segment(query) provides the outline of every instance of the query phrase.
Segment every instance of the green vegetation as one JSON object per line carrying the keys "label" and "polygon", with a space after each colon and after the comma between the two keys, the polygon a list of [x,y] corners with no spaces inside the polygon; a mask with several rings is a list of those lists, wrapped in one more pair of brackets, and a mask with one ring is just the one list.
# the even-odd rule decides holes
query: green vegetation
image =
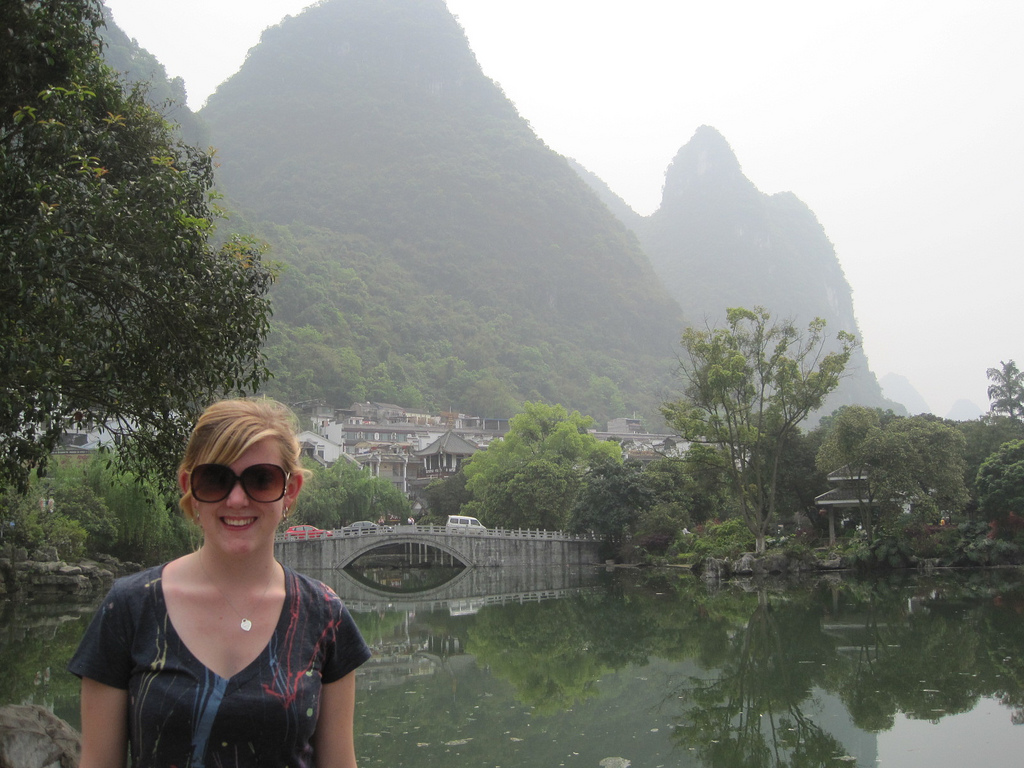
{"label": "green vegetation", "polygon": [[272,292],[275,318],[265,351],[274,374],[265,391],[287,402],[320,398],[339,407],[367,399],[493,417],[512,417],[527,402],[561,403],[602,423],[635,410],[657,419],[658,391],[670,382],[673,342],[683,325],[682,313],[657,280],[634,236],[614,218],[564,160],[541,142],[496,85],[482,74],[459,25],[441,2],[352,0],[316,5],[266,31],[237,74],[220,86],[200,113],[218,150],[218,181],[232,207],[269,243],[284,272]]}
{"label": "green vegetation", "polygon": [[1010,419],[1019,422],[1024,420],[1024,373],[1018,369],[1015,361],[1011,360],[1007,362],[1001,362],[1000,368],[991,368],[987,370],[987,376],[991,383],[988,389],[988,395],[991,401],[991,412],[995,415],[1004,415]]}
{"label": "green vegetation", "polygon": [[998,524],[1009,521],[1010,516],[1024,516],[1024,440],[1013,440],[1003,444],[981,464],[977,477],[977,492],[979,508],[985,519],[994,521]]}
{"label": "green vegetation", "polygon": [[255,391],[268,375],[259,350],[267,331],[271,271],[261,263],[261,250],[248,241],[234,238],[219,250],[209,244],[215,210],[212,200],[213,167],[210,155],[182,143],[161,116],[148,106],[142,87],[126,90],[97,53],[101,5],[93,0],[56,0],[38,3],[13,2],[0,5],[4,44],[0,50],[0,346],[5,352],[0,373],[0,487],[26,488],[32,468],[43,468],[64,431],[75,424],[108,423],[124,440],[118,459],[139,476],[170,478],[188,427],[204,403],[226,392]]}
{"label": "green vegetation", "polygon": [[67,456],[54,460],[46,477],[33,476],[25,495],[10,490],[0,498],[0,523],[5,531],[5,541],[32,551],[42,547],[55,547],[61,560],[74,561],[82,557],[109,554],[131,562],[156,563],[185,552],[198,541],[198,531],[187,524],[177,508],[177,497],[139,477],[117,471],[110,456],[95,452],[92,456]]}
{"label": "green vegetation", "polygon": [[876,519],[893,519],[911,507],[919,519],[933,523],[950,518],[964,507],[968,499],[967,487],[963,483],[965,439],[957,429],[929,416],[894,418],[879,411],[851,405],[833,415],[832,427],[816,457],[818,467],[827,472],[849,466],[857,478],[853,485],[858,501],[857,507],[863,529],[869,542],[874,542]]}
{"label": "green vegetation", "polygon": [[[666,172],[663,198],[659,210],[641,222],[631,222],[657,274],[688,317],[717,327],[727,323],[726,308],[763,306],[775,317],[785,318],[803,326],[816,317],[823,319],[832,333],[843,331],[859,338],[851,290],[833,245],[814,213],[791,191],[766,195],[744,176],[741,164],[724,136],[712,127],[704,125],[681,147]],[[886,401],[861,347],[853,348],[844,378],[827,399],[825,414],[847,403],[903,410],[900,405]]]}
{"label": "green vegetation", "polygon": [[[494,527],[536,527],[598,533],[604,541],[603,557],[629,562],[700,566],[707,558],[734,559],[746,551],[774,551],[804,562],[813,557],[865,568],[910,567],[924,561],[946,566],[984,566],[1024,562],[1024,474],[1021,470],[1021,423],[993,413],[975,422],[947,422],[931,416],[902,417],[885,410],[846,406],[826,417],[808,434],[792,427],[784,439],[736,446],[746,452],[774,450],[757,459],[775,468],[775,506],[770,525],[763,523],[763,547],[742,512],[743,496],[737,490],[732,454],[715,445],[692,444],[682,457],[663,457],[646,464],[622,461],[616,444],[599,443],[586,433],[588,420],[563,408],[533,404],[513,420],[509,435],[472,459],[461,473],[432,485],[427,495],[434,523],[456,513],[473,514]],[[815,497],[830,489],[825,475],[848,464],[864,470],[851,486],[850,506],[832,508],[828,515],[815,507]],[[723,345],[701,384],[717,376],[720,382],[746,382],[742,355],[729,355]],[[778,414],[794,414],[784,399],[765,402],[762,424],[776,426],[786,423]],[[709,421],[739,424],[737,399]],[[789,397],[798,389],[782,377],[774,381]],[[683,401],[665,405],[670,414],[684,413]],[[762,434],[750,425],[736,432],[745,437]]]}
{"label": "green vegetation", "polygon": [[405,521],[410,509],[410,501],[388,479],[373,476],[370,472],[347,460],[340,460],[328,469],[315,464],[311,477],[304,486],[300,499],[287,523],[292,524],[307,523],[323,529],[337,529],[359,520],[375,521],[381,516]]}
{"label": "green vegetation", "polygon": [[622,460],[619,444],[599,441],[587,432],[591,421],[577,412],[569,413],[562,407],[527,402],[524,411],[511,419],[508,433],[481,452],[474,455],[463,469],[466,479],[466,489],[473,497],[464,507],[465,513],[476,517],[486,525],[513,528],[536,528],[557,530],[565,528],[584,473],[593,464],[608,460]]}
{"label": "green vegetation", "polygon": [[723,455],[721,465],[729,478],[733,497],[738,502],[744,521],[756,538],[756,552],[764,552],[767,532],[776,519],[781,458],[789,440],[809,413],[821,406],[826,396],[837,386],[855,343],[853,337],[841,330],[837,336],[841,351],[825,354],[824,322],[819,319],[812,322],[803,336],[791,322],[773,322],[768,311],[758,306],[753,311],[737,307],[727,310],[728,328],[685,329],[682,339],[685,354],[680,365],[685,387],[682,399],[664,404],[662,411],[669,424],[685,439],[717,448]]}

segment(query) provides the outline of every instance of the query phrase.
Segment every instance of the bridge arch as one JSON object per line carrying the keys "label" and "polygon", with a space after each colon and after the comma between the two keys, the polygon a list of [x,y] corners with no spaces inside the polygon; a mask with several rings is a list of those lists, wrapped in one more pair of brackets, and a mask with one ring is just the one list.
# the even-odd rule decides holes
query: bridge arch
{"label": "bridge arch", "polygon": [[471,569],[465,568],[451,578],[443,583],[424,590],[419,590],[414,593],[402,593],[377,587],[355,578],[348,572],[343,569],[339,569],[335,578],[339,586],[343,584],[349,587],[338,593],[357,594],[364,600],[368,596],[384,601],[392,601],[404,599],[427,602],[435,600],[448,600],[452,594],[459,594],[459,588],[461,583],[470,579]]}
{"label": "bridge arch", "polygon": [[428,539],[419,535],[409,535],[394,534],[387,536],[361,536],[357,545],[350,547],[334,561],[334,568],[339,569],[346,568],[359,558],[374,551],[398,545],[408,544],[427,547],[447,554],[467,568],[477,566],[471,553],[465,548],[453,546],[451,542],[441,538],[433,538]]}

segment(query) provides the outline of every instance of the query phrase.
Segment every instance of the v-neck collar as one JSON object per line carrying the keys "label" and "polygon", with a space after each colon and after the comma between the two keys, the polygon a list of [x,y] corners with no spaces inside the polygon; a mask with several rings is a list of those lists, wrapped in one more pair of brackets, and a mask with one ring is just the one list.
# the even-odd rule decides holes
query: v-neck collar
{"label": "v-neck collar", "polygon": [[210,668],[198,658],[179,635],[170,618],[163,589],[163,571],[167,563],[160,567],[160,577],[157,581],[156,595],[165,626],[165,633],[169,641],[173,639],[182,650],[182,654],[189,662],[202,670],[207,674],[230,684],[240,684],[258,672],[262,661],[272,653],[272,649],[278,638],[287,628],[289,620],[290,606],[295,596],[292,581],[289,577],[288,568],[282,565],[284,577],[285,595],[275,627],[268,641],[258,654],[240,670],[226,679]]}

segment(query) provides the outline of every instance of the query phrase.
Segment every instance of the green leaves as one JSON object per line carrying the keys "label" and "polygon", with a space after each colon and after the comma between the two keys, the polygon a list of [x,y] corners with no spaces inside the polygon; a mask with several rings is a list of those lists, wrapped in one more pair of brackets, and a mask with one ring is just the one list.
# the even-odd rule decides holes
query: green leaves
{"label": "green leaves", "polygon": [[478,453],[465,465],[466,487],[474,499],[466,510],[490,526],[535,527],[557,530],[565,527],[583,475],[588,466],[607,461],[621,462],[621,448],[617,443],[601,442],[586,431],[592,421],[576,412],[569,413],[564,407],[535,403],[526,403],[522,412],[511,419],[509,432],[502,438],[493,442],[486,451]]}
{"label": "green leaves", "polygon": [[967,491],[964,482],[966,440],[960,431],[931,417],[893,417],[878,410],[848,405],[838,411],[816,457],[816,465],[823,471],[830,472],[845,466],[850,466],[856,497],[862,501],[857,505],[863,527],[870,541],[875,537],[876,517],[886,520],[911,509],[925,522],[934,523],[944,514],[959,512],[967,502]]}
{"label": "green leaves", "polygon": [[140,472],[172,477],[190,422],[205,403],[227,392],[253,392],[268,376],[259,348],[267,332],[270,307],[267,295],[274,274],[262,264],[262,247],[250,241],[232,240],[220,251],[208,244],[213,218],[208,195],[214,177],[210,155],[180,143],[165,120],[148,106],[140,87],[126,92],[95,51],[99,6],[89,0],[54,0],[41,4],[5,4],[2,18],[13,48],[27,57],[3,73],[0,120],[0,346],[4,351],[0,382],[0,485],[24,486],[31,467],[41,466],[76,412],[80,421],[106,423],[125,446],[118,457]]}
{"label": "green leaves", "polygon": [[979,505],[988,520],[1004,519],[1012,513],[1024,517],[1024,440],[1014,440],[1005,443],[994,453],[982,463],[977,475],[977,488]]}
{"label": "green leaves", "polygon": [[1014,361],[1001,362],[1000,368],[991,368],[987,370],[987,377],[992,383],[988,388],[987,392],[991,402],[991,413],[998,415],[1003,415],[1020,422],[1024,417],[1024,372],[1020,371]]}
{"label": "green leaves", "polygon": [[765,531],[774,516],[779,462],[788,439],[810,412],[819,407],[838,383],[856,342],[852,336],[841,331],[833,345],[826,345],[824,320],[812,320],[803,336],[790,321],[773,323],[769,312],[760,306],[752,310],[737,308],[727,309],[727,328],[688,328],[681,337],[685,354],[680,366],[684,385],[682,398],[661,407],[666,420],[687,440],[719,447],[728,454],[727,470],[731,477],[733,494],[739,503],[748,526],[758,539],[758,551],[763,551]]}

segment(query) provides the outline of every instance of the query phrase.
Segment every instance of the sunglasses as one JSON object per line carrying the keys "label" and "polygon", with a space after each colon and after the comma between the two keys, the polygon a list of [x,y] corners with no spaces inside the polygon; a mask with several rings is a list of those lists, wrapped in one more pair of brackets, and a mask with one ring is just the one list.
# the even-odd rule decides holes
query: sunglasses
{"label": "sunglasses", "polygon": [[201,502],[212,503],[222,501],[230,495],[236,484],[240,482],[245,493],[253,502],[268,503],[277,501],[284,497],[290,475],[282,467],[272,464],[258,464],[249,466],[238,475],[229,467],[219,464],[203,464],[195,467],[190,474],[190,489],[194,499]]}

